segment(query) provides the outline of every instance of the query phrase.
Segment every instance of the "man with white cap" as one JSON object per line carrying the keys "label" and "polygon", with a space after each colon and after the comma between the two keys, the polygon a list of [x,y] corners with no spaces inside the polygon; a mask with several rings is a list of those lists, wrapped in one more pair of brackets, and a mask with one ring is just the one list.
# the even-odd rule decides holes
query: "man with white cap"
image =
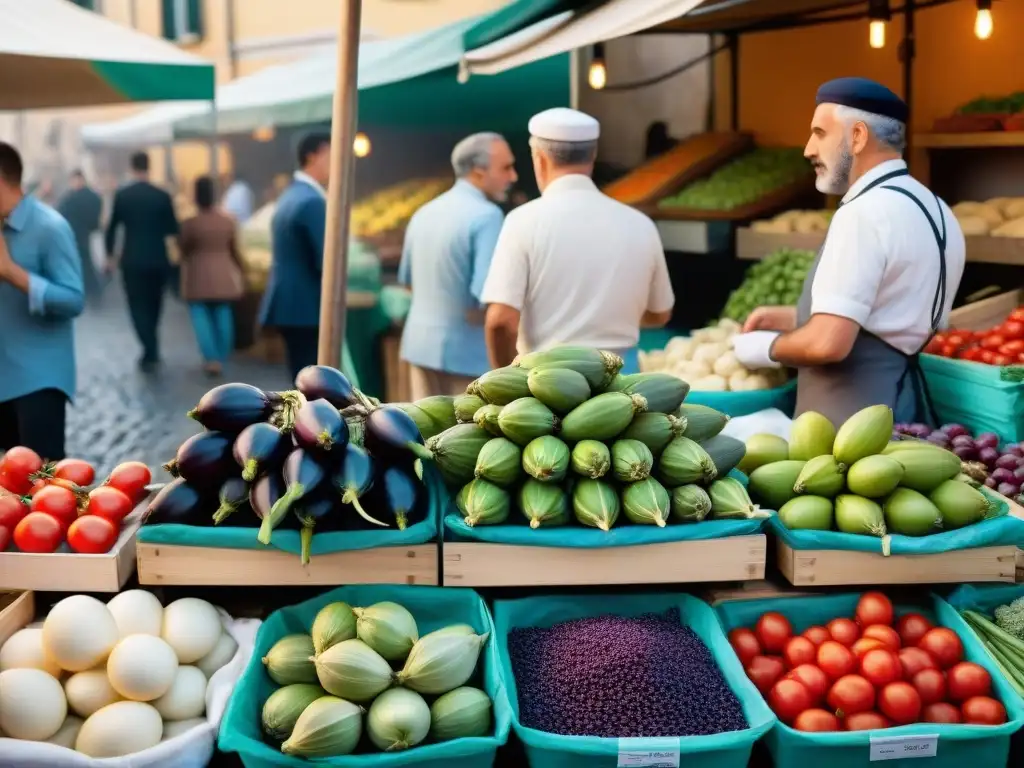
{"label": "man with white cap", "polygon": [[564,344],[591,346],[619,353],[626,360],[625,372],[638,370],[636,345],[641,327],[661,327],[670,320],[674,298],[661,241],[655,225],[647,216],[602,194],[591,179],[600,131],[597,120],[575,109],[555,108],[536,114],[529,123],[533,164],[541,196],[507,214],[481,298],[488,306],[485,329],[491,366],[500,367],[510,364],[518,352],[534,351]]}

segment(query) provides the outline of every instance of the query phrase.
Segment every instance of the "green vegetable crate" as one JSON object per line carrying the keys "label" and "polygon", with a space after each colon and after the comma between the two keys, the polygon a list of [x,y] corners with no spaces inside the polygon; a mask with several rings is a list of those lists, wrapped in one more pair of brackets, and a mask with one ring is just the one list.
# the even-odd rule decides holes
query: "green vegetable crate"
{"label": "green vegetable crate", "polygon": [[[812,733],[799,732],[778,722],[765,739],[776,766],[827,766],[831,768],[862,768],[872,762],[872,754],[883,744],[899,746],[912,737],[924,737],[926,742],[935,743],[936,755],[923,762],[915,758],[885,759],[885,765],[895,768],[962,768],[969,766],[1007,766],[1011,736],[1024,726],[1024,703],[1000,673],[983,647],[952,606],[935,595],[924,605],[896,605],[897,616],[912,611],[922,612],[938,625],[955,630],[963,642],[965,659],[983,665],[992,676],[994,693],[1007,709],[1008,723],[998,726],[953,725],[928,723],[861,732]],[[787,617],[797,634],[814,625],[823,625],[835,618],[853,616],[860,593],[816,597],[778,598],[720,603],[715,609],[726,632],[742,627],[753,627],[764,612],[775,611]]]}
{"label": "green vegetable crate", "polygon": [[690,391],[687,395],[685,403],[708,406],[734,417],[744,416],[771,408],[778,409],[790,417],[794,413],[796,397],[796,380],[794,379],[782,386],[770,389],[734,392],[700,391]]}
{"label": "green vegetable crate", "polygon": [[[256,636],[254,652],[228,703],[220,731],[218,747],[221,751],[237,753],[246,768],[329,766],[333,768],[486,768],[494,764],[498,748],[506,743],[511,723],[511,711],[503,681],[492,619],[482,599],[473,591],[466,589],[395,585],[364,585],[341,587],[311,600],[276,611],[262,624]],[[262,659],[277,641],[289,633],[307,633],[320,608],[336,601],[344,601],[353,606],[364,607],[383,601],[391,601],[403,606],[413,614],[421,635],[458,623],[469,624],[478,634],[491,633],[481,657],[482,680],[469,682],[483,689],[492,700],[493,732],[487,737],[462,738],[440,743],[425,742],[408,750],[388,753],[374,752],[310,760],[285,754],[264,740],[261,733],[261,712],[264,702],[276,688],[266,673]]]}
{"label": "green vegetable crate", "polygon": [[[536,597],[509,601],[496,601],[494,609],[497,644],[503,678],[512,710],[512,727],[525,749],[530,768],[613,768],[626,765],[684,765],[688,768],[746,768],[754,743],[771,730],[776,719],[745,674],[711,608],[700,600],[686,595],[651,594],[611,596]],[[562,622],[611,614],[623,617],[635,617],[650,613],[661,613],[674,608],[679,609],[683,623],[691,628],[709,649],[726,682],[738,698],[749,727],[745,730],[706,736],[688,736],[675,738],[625,739],[558,735],[526,727],[519,721],[518,695],[509,655],[508,637],[512,629],[528,627],[549,627]],[[671,754],[670,762],[627,762],[632,756],[649,751]]]}

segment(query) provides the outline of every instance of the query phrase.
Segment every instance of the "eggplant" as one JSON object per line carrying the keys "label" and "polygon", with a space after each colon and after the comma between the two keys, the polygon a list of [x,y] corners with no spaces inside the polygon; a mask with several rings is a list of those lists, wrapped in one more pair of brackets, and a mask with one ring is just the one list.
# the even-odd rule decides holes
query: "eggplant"
{"label": "eggplant", "polygon": [[305,402],[296,414],[293,436],[296,445],[313,453],[322,455],[332,450],[335,445],[347,443],[349,436],[348,425],[335,406],[324,398]]}
{"label": "eggplant", "polygon": [[213,388],[202,397],[196,407],[189,411],[187,415],[210,430],[238,433],[251,424],[266,420],[271,414],[276,404],[276,398],[253,386],[242,383],[226,383]]}
{"label": "eggplant", "polygon": [[399,530],[403,530],[412,522],[416,522],[421,508],[420,502],[423,495],[424,486],[407,468],[399,466],[391,466],[380,472],[369,495],[375,509],[385,509],[389,517],[393,517]]}
{"label": "eggplant", "polygon": [[200,490],[189,484],[184,478],[178,478],[165,485],[148,506],[144,519],[145,525],[174,524],[199,526],[210,525],[210,520],[204,497]]}
{"label": "eggplant", "polygon": [[214,524],[219,525],[232,515],[241,507],[248,504],[250,489],[250,484],[240,478],[235,477],[227,480],[221,487],[218,497],[220,503],[218,508],[212,517]]}
{"label": "eggplant", "polygon": [[401,463],[417,458],[428,460],[432,459],[432,454],[425,446],[418,427],[413,419],[399,407],[386,405],[373,409],[366,418],[364,429],[364,445],[374,457],[393,463]]}
{"label": "eggplant", "polygon": [[326,519],[330,518],[338,509],[339,503],[336,495],[332,493],[325,493],[321,491],[305,498],[294,507],[294,515],[300,525],[300,549],[301,561],[304,566],[310,562],[310,549],[315,529]]}
{"label": "eggplant", "polygon": [[347,444],[343,462],[332,474],[331,483],[340,494],[342,503],[352,505],[360,516],[369,522],[387,528],[387,524],[375,519],[366,512],[360,501],[360,497],[367,493],[373,485],[375,477],[375,461],[366,451],[353,443]]}
{"label": "eggplant", "polygon": [[[278,500],[284,495],[286,487],[285,483],[280,472],[274,471],[264,476],[251,486],[249,496],[249,504],[256,518],[261,522],[269,517],[271,510]],[[297,529],[297,521],[284,519],[278,527],[282,529]]]}
{"label": "eggplant", "polygon": [[281,522],[296,503],[315,493],[327,477],[327,470],[316,458],[300,448],[296,448],[289,455],[284,463],[282,474],[286,485],[284,493],[273,505],[268,515],[264,517],[257,539],[264,544],[270,544],[272,532]]}
{"label": "eggplant", "polygon": [[355,388],[342,372],[332,367],[320,365],[312,365],[304,368],[297,374],[294,384],[296,389],[308,400],[324,399],[339,410],[358,405],[368,409],[371,405],[367,398]]}
{"label": "eggplant", "polygon": [[237,474],[237,468],[232,451],[232,436],[218,432],[201,432],[187,439],[179,448],[174,459],[164,465],[164,469],[174,476],[179,477],[198,487],[216,489],[229,477]]}
{"label": "eggplant", "polygon": [[291,449],[291,440],[276,427],[264,421],[246,427],[237,437],[233,445],[233,456],[242,470],[242,479],[250,483],[266,472],[279,468]]}

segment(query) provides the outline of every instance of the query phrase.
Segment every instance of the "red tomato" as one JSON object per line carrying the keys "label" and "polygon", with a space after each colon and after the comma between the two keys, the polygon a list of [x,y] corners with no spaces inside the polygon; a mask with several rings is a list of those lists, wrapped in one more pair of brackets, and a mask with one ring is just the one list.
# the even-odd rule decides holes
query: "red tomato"
{"label": "red tomato", "polygon": [[1012,357],[1001,353],[991,356],[990,364],[998,366],[1007,366],[1012,364],[1015,360],[1016,355]]}
{"label": "red tomato", "polygon": [[779,613],[767,612],[758,621],[755,628],[755,633],[764,651],[768,653],[780,653],[784,650],[786,643],[793,634],[792,627],[789,621]]}
{"label": "red tomato", "polygon": [[836,680],[853,672],[856,667],[856,659],[851,650],[837,642],[829,640],[825,642],[818,648],[817,663],[823,672],[832,680]]}
{"label": "red tomato", "polygon": [[951,358],[956,356],[961,347],[947,343],[940,348],[939,354],[944,357]]}
{"label": "red tomato", "polygon": [[869,711],[874,707],[875,699],[875,689],[869,681],[859,675],[847,675],[837,680],[829,691],[826,700],[830,708],[835,711],[838,716],[842,717],[863,712]]}
{"label": "red tomato", "polygon": [[145,488],[152,480],[152,476],[148,467],[141,462],[132,461],[120,464],[113,469],[109,477],[104,481],[103,485],[114,487],[121,491],[135,503],[140,502],[146,493]]}
{"label": "red tomato", "polygon": [[100,486],[90,491],[88,495],[88,503],[83,514],[99,516],[105,518],[117,526],[121,524],[123,520],[133,509],[133,503],[124,493],[115,488],[107,486]]}
{"label": "red tomato", "polygon": [[995,351],[988,349],[982,349],[979,355],[979,362],[987,364],[991,364],[995,355]]}
{"label": "red tomato", "polygon": [[32,483],[30,476],[40,471],[43,466],[43,461],[36,452],[24,447],[16,446],[6,452],[0,462],[0,474],[2,474],[3,487],[15,494],[20,495],[26,494],[31,487]]}
{"label": "red tomato", "polygon": [[927,632],[918,643],[918,647],[927,652],[932,656],[940,668],[947,669],[961,661],[963,656],[963,646],[961,640],[954,631],[943,627],[936,627]]}
{"label": "red tomato", "polygon": [[844,724],[847,731],[859,731],[889,728],[892,724],[887,718],[875,711],[863,712],[848,716],[845,720]]}
{"label": "red tomato", "polygon": [[872,625],[892,625],[894,613],[892,602],[881,592],[873,591],[864,593],[859,600],[855,612],[855,616],[857,623],[864,627]]}
{"label": "red tomato", "polygon": [[934,704],[944,701],[946,697],[947,687],[945,675],[937,669],[923,669],[912,678],[911,682],[917,690],[924,705]]}
{"label": "red tomato", "polygon": [[782,679],[773,686],[768,696],[768,704],[776,714],[783,722],[792,723],[799,714],[812,706],[813,702],[812,695],[802,683],[793,679]]}
{"label": "red tomato", "polygon": [[826,628],[821,626],[812,626],[803,632],[801,636],[805,637],[815,644],[815,646],[819,646],[826,641],[831,639],[831,636]]}
{"label": "red tomato", "polygon": [[32,498],[30,508],[31,512],[43,512],[55,518],[66,529],[78,516],[78,500],[75,494],[66,488],[56,485],[50,485],[37,492]]}
{"label": "red tomato", "polygon": [[887,649],[884,643],[876,638],[864,637],[855,642],[851,649],[857,659],[861,659],[868,651],[879,649]]}
{"label": "red tomato", "polygon": [[922,711],[921,718],[921,722],[930,723],[936,723],[957,724],[962,722],[960,711],[957,707],[946,702],[936,702],[925,706]]}
{"label": "red tomato", "polygon": [[110,551],[118,537],[118,528],[110,521],[96,515],[83,515],[74,521],[68,530],[67,537],[68,543],[71,549],[80,554],[104,554]]}
{"label": "red tomato", "polygon": [[60,546],[63,536],[63,528],[60,522],[50,515],[40,512],[29,512],[18,524],[14,531],[13,540],[18,549],[27,553],[52,553]]}
{"label": "red tomato", "polygon": [[762,694],[766,694],[782,676],[784,672],[784,666],[782,660],[776,657],[756,656],[745,670],[748,676]]}
{"label": "red tomato", "polygon": [[809,709],[800,713],[794,721],[793,726],[795,730],[807,732],[821,732],[836,731],[840,730],[840,724],[838,719],[831,713],[821,709]]}
{"label": "red tomato", "polygon": [[1013,357],[1024,351],[1024,340],[1016,337],[1015,339],[1004,344],[997,350],[999,354],[1005,355]]}
{"label": "red tomato", "polygon": [[955,330],[947,335],[944,342],[959,347],[964,345],[971,341],[974,335],[969,331],[959,330]]}
{"label": "red tomato", "polygon": [[984,696],[977,696],[969,699],[962,704],[961,711],[964,723],[982,725],[999,725],[1005,723],[1007,718],[1005,709],[1001,703],[990,697]]}
{"label": "red tomato", "polygon": [[1019,340],[1024,338],[1024,323],[1019,320],[1009,319],[1000,326],[1001,333],[1008,339]]}
{"label": "red tomato", "polygon": [[880,711],[897,725],[909,724],[918,720],[922,706],[922,700],[914,686],[906,682],[894,682],[882,688],[878,695],[878,707]]}
{"label": "red tomato", "polygon": [[919,672],[926,669],[938,669],[938,665],[930,654],[920,648],[914,647],[906,647],[897,652],[903,669],[903,673],[904,679],[910,680]]}
{"label": "red tomato", "polygon": [[908,613],[899,618],[896,625],[897,630],[903,645],[909,647],[917,645],[920,640],[933,625],[927,618],[918,613]]}
{"label": "red tomato", "polygon": [[1008,321],[1009,320],[1020,322],[1024,322],[1024,307],[1019,307],[1012,311],[1008,317]]}
{"label": "red tomato", "polygon": [[739,628],[731,631],[728,636],[731,644],[739,659],[745,669],[755,657],[761,654],[760,644],[752,631],[745,628]]}
{"label": "red tomato", "polygon": [[883,643],[887,649],[897,653],[900,649],[902,644],[901,639],[897,631],[890,626],[880,624],[876,624],[865,627],[863,634],[863,638],[869,638],[876,639]]}
{"label": "red tomato", "polygon": [[983,349],[996,350],[1006,342],[1006,338],[1002,334],[996,333],[991,333],[980,340],[980,345]]}
{"label": "red tomato", "polygon": [[827,628],[833,640],[847,647],[851,647],[860,637],[860,629],[855,622],[849,619],[839,618],[828,623]]}
{"label": "red tomato", "polygon": [[0,525],[5,527],[12,531],[17,524],[29,511],[25,504],[21,501],[19,497],[5,495],[0,497]]}
{"label": "red tomato", "polygon": [[12,536],[11,534],[11,530],[5,526],[0,525],[0,553],[6,550],[10,544]]}
{"label": "red tomato", "polygon": [[948,679],[948,692],[950,701],[960,703],[974,697],[983,697],[991,695],[991,678],[987,670],[977,664],[969,662],[962,662],[950,668],[947,673]]}
{"label": "red tomato", "polygon": [[976,362],[981,362],[983,350],[978,345],[971,345],[961,350],[960,359]]}
{"label": "red tomato", "polygon": [[944,345],[944,341],[936,336],[928,342],[923,351],[930,354],[939,354],[939,352]]}
{"label": "red tomato", "polygon": [[95,479],[95,470],[88,462],[78,459],[64,459],[56,464],[53,470],[53,477],[70,481],[76,485],[82,487],[86,487],[92,484]]}
{"label": "red tomato", "polygon": [[783,657],[790,669],[794,668],[803,664],[812,664],[816,662],[817,648],[813,642],[806,638],[802,637],[793,637],[787,643],[783,653]]}
{"label": "red tomato", "polygon": [[896,653],[886,649],[876,649],[867,652],[860,660],[860,674],[876,687],[880,688],[888,684],[902,679],[902,667]]}
{"label": "red tomato", "polygon": [[822,702],[829,688],[830,682],[826,674],[819,668],[812,664],[802,664],[791,671],[785,677],[795,679],[804,684],[811,694],[815,703]]}

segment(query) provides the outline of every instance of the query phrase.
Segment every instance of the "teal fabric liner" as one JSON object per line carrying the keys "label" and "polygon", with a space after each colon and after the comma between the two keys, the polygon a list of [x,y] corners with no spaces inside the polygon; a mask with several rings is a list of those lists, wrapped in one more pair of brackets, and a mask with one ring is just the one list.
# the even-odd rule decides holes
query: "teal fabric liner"
{"label": "teal fabric liner", "polygon": [[641,350],[646,352],[648,351],[663,350],[671,339],[679,335],[686,335],[685,332],[678,332],[672,329],[662,328],[653,328],[649,329],[641,329],[637,346]]}
{"label": "teal fabric liner", "polygon": [[[494,601],[494,618],[502,673],[512,710],[512,728],[525,747],[530,768],[616,768],[620,746],[636,749],[645,742],[649,749],[663,749],[668,741],[678,747],[681,757],[680,764],[689,768],[746,768],[754,743],[771,729],[777,720],[747,677],[724,635],[712,609],[702,601],[687,595],[654,594],[535,597],[509,601]],[[523,726],[519,720],[517,691],[508,650],[508,635],[513,628],[548,627],[561,622],[610,614],[627,618],[653,612],[662,613],[672,608],[679,608],[684,626],[689,626],[708,647],[729,686],[739,699],[749,726],[747,730],[704,736],[686,736],[677,738],[627,739],[558,735]]]}
{"label": "teal fabric liner", "polygon": [[[511,720],[511,709],[503,681],[492,619],[483,600],[472,589],[398,585],[366,585],[341,587],[302,603],[273,612],[258,630],[252,656],[228,702],[219,734],[218,746],[221,751],[238,753],[246,768],[329,766],[340,768],[397,768],[407,766],[422,768],[484,768],[493,765],[497,749],[507,741]],[[286,755],[261,739],[261,712],[264,702],[277,687],[267,676],[261,660],[277,640],[290,633],[308,633],[318,611],[328,603],[342,601],[358,607],[365,607],[381,601],[393,601],[407,608],[415,617],[420,635],[457,623],[470,624],[478,633],[491,632],[477,674],[469,683],[486,690],[493,703],[494,730],[490,736],[459,739],[440,743],[425,743],[404,752],[362,754],[309,760]]]}
{"label": "teal fabric liner", "polygon": [[[402,531],[394,527],[376,530],[334,531],[314,534],[310,551],[313,556],[343,551],[353,551],[390,546],[407,546],[427,543],[436,539],[443,511],[451,500],[435,468],[426,466],[424,476],[428,497],[428,509],[426,518]],[[201,527],[175,524],[143,525],[137,535],[138,541],[155,544],[254,550],[267,548],[256,539],[258,530],[254,528],[220,527]],[[298,555],[300,551],[300,535],[298,531],[276,530],[272,536],[270,547]]]}
{"label": "teal fabric liner", "polygon": [[997,434],[1005,442],[1017,442],[1024,439],[1024,383],[1002,381],[1000,367],[926,354],[921,356],[921,363],[926,379],[930,395],[940,421],[947,423],[953,422],[963,424],[975,434],[988,431]]}
{"label": "teal fabric liner", "polygon": [[1024,597],[1024,584],[963,584],[946,597],[946,601],[956,609],[961,611],[969,609],[984,613],[991,616],[996,607],[1008,604],[1019,598]]}
{"label": "teal fabric liner", "polygon": [[[897,615],[913,611],[923,612],[939,624],[953,629],[962,640],[967,660],[980,664],[990,672],[997,697],[1007,709],[1008,722],[1000,726],[917,724],[873,731],[824,733],[801,733],[779,722],[768,735],[766,743],[777,766],[826,766],[830,768],[862,768],[869,763],[869,747],[872,733],[876,738],[936,734],[940,737],[936,756],[923,762],[918,759],[897,759],[883,763],[892,768],[962,768],[967,765],[986,766],[1005,766],[1008,760],[1010,736],[1024,726],[1024,704],[992,662],[984,648],[952,607],[936,595],[919,605],[897,605]],[[731,601],[719,604],[716,610],[726,632],[738,627],[753,627],[760,616],[769,611],[780,612],[789,619],[798,634],[813,625],[823,625],[837,617],[852,617],[860,593],[810,597]]]}
{"label": "teal fabric liner", "polygon": [[393,324],[379,301],[373,308],[348,309],[346,321],[346,349],[358,377],[360,389],[368,395],[382,399],[384,395],[384,378],[382,368],[380,338]]}
{"label": "teal fabric liner", "polygon": [[685,404],[699,404],[714,408],[732,417],[744,416],[774,407],[789,416],[794,414],[796,397],[796,382],[794,378],[781,387],[772,389],[734,392],[700,391],[690,391],[685,398]]}

